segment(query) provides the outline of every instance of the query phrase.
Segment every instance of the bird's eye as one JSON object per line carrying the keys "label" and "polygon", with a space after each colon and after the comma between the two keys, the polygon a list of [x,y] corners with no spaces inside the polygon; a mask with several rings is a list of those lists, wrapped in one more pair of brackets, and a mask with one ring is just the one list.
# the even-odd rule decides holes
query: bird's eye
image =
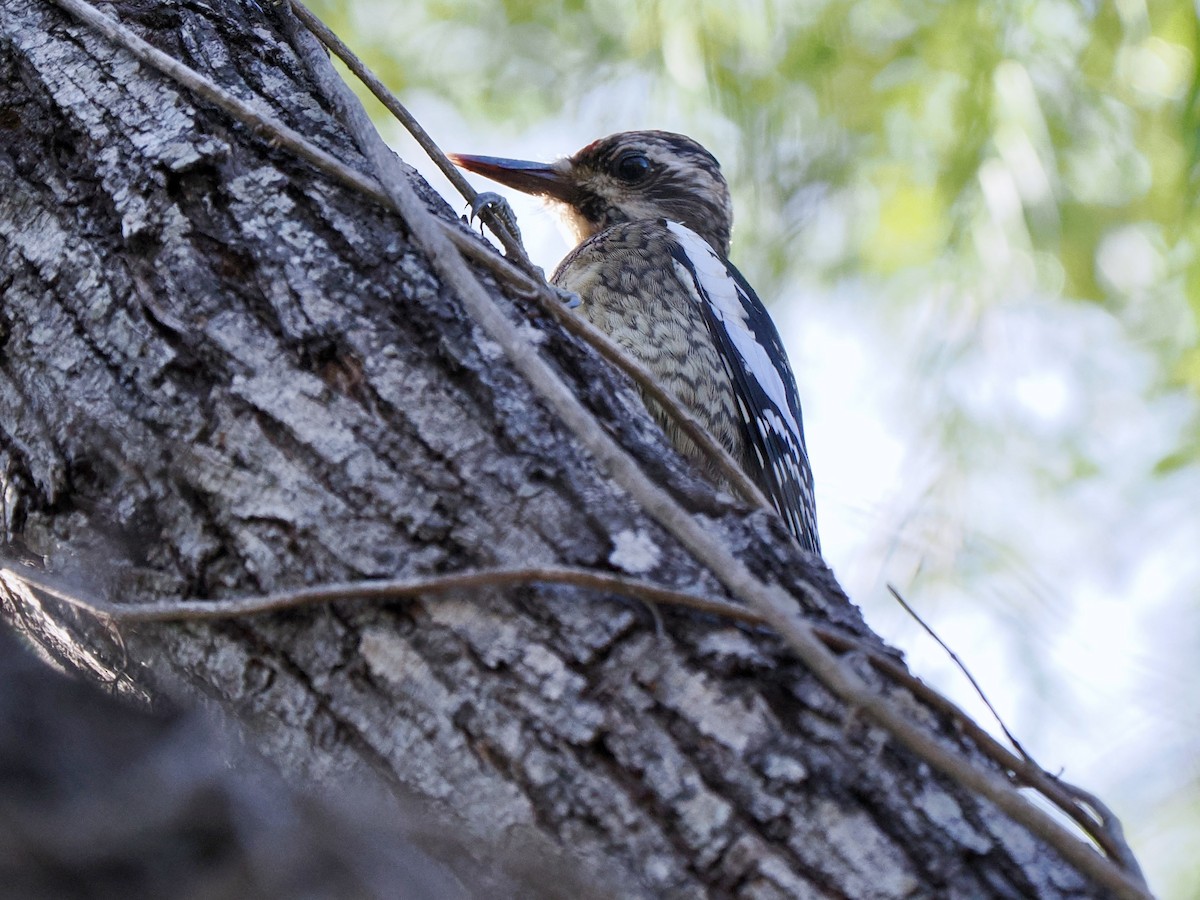
{"label": "bird's eye", "polygon": [[651,165],[649,160],[645,154],[636,151],[625,153],[616,163],[616,174],[621,180],[631,184],[641,181],[648,175]]}

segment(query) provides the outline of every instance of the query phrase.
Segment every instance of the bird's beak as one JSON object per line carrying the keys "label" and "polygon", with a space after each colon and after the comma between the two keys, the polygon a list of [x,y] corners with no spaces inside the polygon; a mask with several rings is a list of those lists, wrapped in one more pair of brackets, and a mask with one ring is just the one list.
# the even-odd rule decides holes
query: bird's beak
{"label": "bird's beak", "polygon": [[547,197],[571,204],[576,197],[577,189],[575,182],[569,175],[569,168],[561,162],[553,164],[483,156],[452,154],[448,157],[460,167],[484,176],[501,184],[529,194]]}

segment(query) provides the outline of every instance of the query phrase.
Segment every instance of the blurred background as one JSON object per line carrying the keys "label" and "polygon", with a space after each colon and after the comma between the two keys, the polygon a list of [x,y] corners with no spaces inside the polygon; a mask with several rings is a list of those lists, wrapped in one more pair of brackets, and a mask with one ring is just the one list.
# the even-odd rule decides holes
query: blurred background
{"label": "blurred background", "polygon": [[[688,133],[718,156],[733,188],[737,216],[733,256],[779,324],[800,385],[826,556],[874,629],[907,654],[915,671],[989,722],[962,676],[887,594],[894,584],[968,664],[1012,729],[1044,767],[1097,793],[1117,811],[1157,893],[1168,898],[1200,898],[1200,167],[1200,32],[1194,0],[936,2],[932,0],[553,2],[474,0],[318,2],[315,10],[367,60],[446,150],[549,160],[614,131],[653,127]],[[568,248],[539,201],[512,196],[531,254],[548,272]],[[460,202],[411,141],[372,104],[387,138],[458,208]]]}

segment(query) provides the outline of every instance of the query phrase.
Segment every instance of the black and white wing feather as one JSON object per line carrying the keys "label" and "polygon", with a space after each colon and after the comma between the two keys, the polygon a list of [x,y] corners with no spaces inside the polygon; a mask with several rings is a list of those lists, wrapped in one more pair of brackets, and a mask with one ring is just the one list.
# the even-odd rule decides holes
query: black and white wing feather
{"label": "black and white wing feather", "polygon": [[728,368],[742,420],[747,448],[746,461],[756,482],[761,486],[802,546],[819,554],[812,476],[804,440],[799,399],[794,377],[777,331],[764,306],[735,267],[720,257],[706,240],[678,222],[664,222],[678,240],[672,251],[678,277],[701,307],[708,329]]}

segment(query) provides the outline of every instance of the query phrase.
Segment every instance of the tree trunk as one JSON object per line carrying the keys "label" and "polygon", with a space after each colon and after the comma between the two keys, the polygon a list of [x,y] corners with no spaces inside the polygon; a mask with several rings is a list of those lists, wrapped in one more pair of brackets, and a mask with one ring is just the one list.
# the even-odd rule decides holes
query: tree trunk
{"label": "tree trunk", "polygon": [[[434,275],[399,219],[265,141],[42,0],[0,0],[0,463],[7,558],[42,564],[84,593],[119,599],[226,596],[353,579],[414,576],[497,565],[568,564],[634,573],[660,583],[721,594],[718,582],[595,467]],[[663,897],[1082,897],[1098,892],[1034,837],[854,716],[769,634],[707,617],[564,588],[510,589],[387,605],[349,603],[211,624],[110,626],[4,583],[4,616],[55,661],[157,705],[204,706],[295,786],[368,780],[446,825],[425,849],[454,871],[569,857],[602,894]],[[880,647],[824,568],[795,549],[778,520],[715,494],[667,446],[628,384],[529,303],[489,285],[625,446],[760,574],[791,591],[810,616]],[[285,5],[117,2],[103,7],[162,49],[276,116],[355,168],[369,168],[318,97],[285,37]],[[578,896],[569,878],[541,875],[517,895]],[[953,728],[909,699],[911,714],[959,745]],[[432,211],[452,222],[454,213],[424,184],[417,185]],[[805,581],[825,586],[826,601],[800,590]]]}

